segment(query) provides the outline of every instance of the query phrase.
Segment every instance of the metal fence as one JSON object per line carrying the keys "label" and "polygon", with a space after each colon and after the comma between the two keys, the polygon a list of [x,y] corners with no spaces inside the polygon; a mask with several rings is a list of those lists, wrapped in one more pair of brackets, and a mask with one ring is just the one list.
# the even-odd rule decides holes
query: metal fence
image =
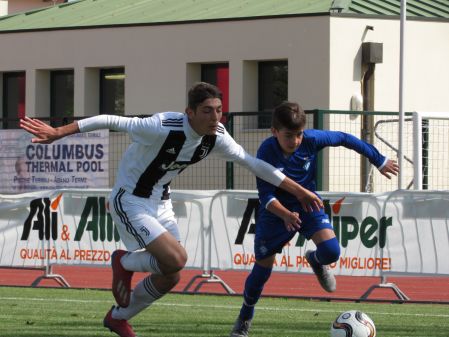
{"label": "metal fence", "polygon": [[[330,147],[322,151],[319,155],[317,178],[318,190],[356,192],[382,192],[397,190],[397,179],[388,180],[383,176],[359,154],[343,147]],[[389,158],[396,159],[397,155],[398,141],[397,131],[398,127],[398,118],[396,112],[364,112],[316,110],[306,111],[307,117],[307,123],[306,128],[313,128],[327,130],[343,131],[365,140],[377,147],[379,151]],[[270,129],[257,129],[257,121],[263,113],[231,113],[226,126],[236,141],[242,145],[250,154],[255,155],[258,147],[263,140],[271,135]],[[255,189],[255,177],[244,168],[228,163],[226,173],[217,160],[216,168],[221,167],[220,175],[226,174],[226,187],[236,189]],[[412,158],[412,124],[411,119],[406,119],[406,137],[407,158]],[[411,187],[413,179],[413,167],[411,162],[406,162],[403,170],[408,187]],[[202,172],[203,176],[217,177],[214,170]],[[205,180],[202,184],[209,184],[214,182]],[[223,184],[210,188],[223,188]],[[205,167],[214,167],[205,162]],[[192,167],[192,172],[196,169]]]}
{"label": "metal fence", "polygon": [[[366,192],[382,192],[397,190],[397,177],[389,180],[383,176],[359,154],[343,147],[332,147],[320,151],[317,176],[318,190],[327,191]],[[307,128],[313,128],[346,132],[370,142],[383,154],[392,159],[396,159],[398,146],[398,114],[394,112],[366,112],[319,110],[307,111]],[[187,168],[181,175],[174,179],[171,185],[172,189],[193,189],[198,190],[221,189],[237,189],[252,190],[256,188],[254,175],[244,168],[211,156],[211,157]],[[423,152],[425,159],[424,173],[425,189],[433,189],[440,190],[449,189],[449,169],[447,147],[449,120],[432,121],[430,126],[426,123],[424,132],[433,136],[425,138]],[[256,112],[228,113],[225,126],[234,139],[246,149],[251,155],[255,155],[258,147],[263,140],[271,135],[270,129],[258,127],[260,119],[271,118],[269,113]],[[109,151],[109,186],[113,186],[121,157],[130,143],[127,133],[111,131],[110,136]],[[405,188],[411,188],[413,181],[413,126],[411,114],[406,114],[404,129],[404,148],[405,160],[401,170],[403,175]],[[41,118],[55,126],[68,123],[75,119],[59,119]],[[18,125],[16,120],[0,120],[3,128]],[[444,151],[440,155],[438,151]]]}

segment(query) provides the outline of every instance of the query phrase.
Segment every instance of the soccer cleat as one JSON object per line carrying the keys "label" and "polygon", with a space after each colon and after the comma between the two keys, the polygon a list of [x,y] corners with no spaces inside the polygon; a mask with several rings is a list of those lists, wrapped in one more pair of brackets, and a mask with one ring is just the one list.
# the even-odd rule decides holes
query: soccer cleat
{"label": "soccer cleat", "polygon": [[252,320],[251,319],[247,320],[242,320],[238,317],[231,332],[230,337],[248,337],[249,335],[249,328],[250,330]]}
{"label": "soccer cleat", "polygon": [[129,305],[130,300],[131,288],[131,280],[133,275],[133,271],[128,271],[124,269],[121,263],[121,257],[127,253],[126,251],[122,250],[117,250],[113,252],[111,258],[111,262],[113,275],[112,284],[112,289],[113,295],[118,305],[125,308]]}
{"label": "soccer cleat", "polygon": [[133,330],[131,326],[126,320],[114,319],[112,316],[112,312],[116,306],[112,306],[112,307],[106,315],[103,322],[104,327],[109,328],[111,332],[115,333],[121,337],[136,337],[136,335]]}
{"label": "soccer cleat", "polygon": [[322,265],[315,266],[311,262],[313,258],[311,255],[314,251],[309,250],[305,252],[305,256],[308,262],[312,268],[320,284],[325,291],[330,292],[334,292],[336,289],[336,281],[335,277],[331,271],[330,271],[328,266]]}

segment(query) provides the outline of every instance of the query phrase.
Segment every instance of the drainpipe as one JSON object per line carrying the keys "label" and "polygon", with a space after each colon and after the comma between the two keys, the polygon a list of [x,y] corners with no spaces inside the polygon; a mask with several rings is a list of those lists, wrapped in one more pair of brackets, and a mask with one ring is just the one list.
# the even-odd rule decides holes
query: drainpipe
{"label": "drainpipe", "polygon": [[[376,63],[382,63],[383,45],[382,43],[365,42],[362,45],[362,67],[366,69],[362,79],[363,103],[363,111],[374,111],[374,93],[375,67]],[[374,115],[364,114],[362,116],[362,122],[361,139],[373,145],[374,139]],[[361,191],[366,192],[372,192],[373,181],[370,175],[370,163],[368,159],[362,156],[361,161]]]}
{"label": "drainpipe", "polygon": [[[363,111],[374,111],[374,98],[373,100],[374,92],[374,80],[375,64],[370,62],[367,66],[367,69],[363,77],[362,83],[363,103]],[[372,192],[370,187],[373,183],[372,178],[370,175],[370,162],[366,157],[362,156],[361,159],[361,179],[360,183],[362,192]],[[373,135],[374,125],[374,115],[362,114],[362,122],[361,139],[371,144],[372,144],[374,139]]]}

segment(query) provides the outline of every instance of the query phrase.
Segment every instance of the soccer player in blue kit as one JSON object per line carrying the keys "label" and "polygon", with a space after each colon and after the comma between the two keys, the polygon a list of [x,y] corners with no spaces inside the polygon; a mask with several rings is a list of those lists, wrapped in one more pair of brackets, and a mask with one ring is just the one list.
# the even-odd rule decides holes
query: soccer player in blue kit
{"label": "soccer player in blue kit", "polygon": [[[311,266],[320,284],[327,292],[336,291],[336,280],[327,266],[339,259],[340,247],[328,217],[323,209],[306,213],[294,196],[257,177],[257,186],[260,202],[260,207],[256,221],[256,230],[254,245],[256,261],[251,272],[246,280],[243,296],[243,304],[230,336],[235,337],[244,337],[248,336],[256,304],[262,293],[264,286],[271,274],[276,255],[298,232],[316,245],[316,250],[310,250],[305,253],[305,257]],[[274,109],[272,120],[272,132],[273,136],[263,141],[258,150],[257,157],[279,169],[290,178],[311,191],[316,191],[316,164],[318,152],[328,146],[343,146],[364,155],[385,176],[390,179],[392,175],[397,175],[399,168],[396,162],[385,157],[373,146],[347,133],[312,129],[304,131],[306,116],[299,104],[292,102],[285,102]]]}
{"label": "soccer player in blue kit", "polygon": [[[104,326],[122,337],[136,337],[135,333],[128,321],[170,291],[180,281],[180,272],[187,262],[187,253],[180,243],[180,236],[170,197],[170,182],[186,168],[211,154],[243,165],[256,175],[296,196],[298,201],[308,210],[319,209],[323,206],[321,200],[313,193],[307,190],[264,161],[252,157],[229,135],[220,121],[222,114],[222,93],[218,88],[208,83],[201,82],[196,84],[189,90],[186,112],[164,112],[145,118],[103,115],[86,118],[55,129],[39,120],[26,117],[19,123],[23,129],[35,135],[31,142],[48,144],[58,139],[72,134],[102,129],[108,129],[126,132],[130,135],[132,142],[124,154],[120,164],[117,178],[109,199],[110,212],[127,250],[116,250],[112,255],[112,291],[117,304],[110,309],[103,320]],[[134,272],[147,272],[152,273],[138,283],[131,292],[131,281]]]}

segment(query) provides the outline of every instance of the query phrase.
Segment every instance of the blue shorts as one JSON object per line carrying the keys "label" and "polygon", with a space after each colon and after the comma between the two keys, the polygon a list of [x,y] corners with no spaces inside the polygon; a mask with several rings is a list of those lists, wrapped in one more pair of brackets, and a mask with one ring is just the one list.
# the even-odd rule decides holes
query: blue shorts
{"label": "blue shorts", "polygon": [[281,252],[283,247],[295,236],[298,231],[301,234],[308,240],[313,236],[313,234],[323,229],[333,229],[328,216],[322,208],[320,211],[308,212],[301,213],[300,217],[302,221],[301,228],[297,231],[287,231],[283,221],[278,217],[267,211],[263,212],[258,218],[256,224],[256,232],[254,244],[254,248],[256,260],[260,260]]}

